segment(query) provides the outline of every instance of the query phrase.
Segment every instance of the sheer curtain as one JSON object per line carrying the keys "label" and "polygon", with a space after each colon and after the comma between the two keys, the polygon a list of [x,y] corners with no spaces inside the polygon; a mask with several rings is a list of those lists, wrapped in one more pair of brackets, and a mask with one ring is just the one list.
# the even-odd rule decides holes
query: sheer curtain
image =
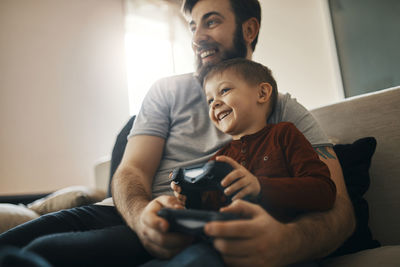
{"label": "sheer curtain", "polygon": [[183,73],[192,72],[194,69],[194,59],[191,47],[191,38],[188,26],[180,11],[181,0],[125,0],[125,42],[127,71],[129,94],[130,111],[131,115],[138,113],[142,101],[147,91],[154,82],[163,77]]}

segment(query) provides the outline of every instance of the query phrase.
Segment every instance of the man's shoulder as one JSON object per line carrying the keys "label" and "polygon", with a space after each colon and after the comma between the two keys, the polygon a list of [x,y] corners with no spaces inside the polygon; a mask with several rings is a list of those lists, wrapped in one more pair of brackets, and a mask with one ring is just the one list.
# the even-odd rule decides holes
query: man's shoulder
{"label": "man's shoulder", "polygon": [[164,77],[158,80],[157,82],[160,83],[197,83],[198,81],[194,75],[193,73],[183,73],[185,74],[180,74]]}

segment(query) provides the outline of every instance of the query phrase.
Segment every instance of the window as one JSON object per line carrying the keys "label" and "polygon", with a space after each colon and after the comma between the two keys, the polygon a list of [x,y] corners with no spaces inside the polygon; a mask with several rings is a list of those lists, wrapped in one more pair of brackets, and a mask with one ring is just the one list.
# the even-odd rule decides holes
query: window
{"label": "window", "polygon": [[125,21],[126,33],[125,37],[126,57],[130,110],[131,115],[138,113],[142,101],[148,90],[154,82],[163,77],[181,73],[193,72],[194,68],[194,57],[191,48],[191,36],[186,22],[180,12],[180,4],[163,0],[126,0],[126,17]]}
{"label": "window", "polygon": [[329,0],[329,2],[341,70],[345,95],[347,97],[375,91],[400,85],[400,73],[399,69],[400,55],[400,48],[399,50],[400,38],[399,30],[400,24],[400,1],[396,0],[365,0],[361,1],[347,0]]}

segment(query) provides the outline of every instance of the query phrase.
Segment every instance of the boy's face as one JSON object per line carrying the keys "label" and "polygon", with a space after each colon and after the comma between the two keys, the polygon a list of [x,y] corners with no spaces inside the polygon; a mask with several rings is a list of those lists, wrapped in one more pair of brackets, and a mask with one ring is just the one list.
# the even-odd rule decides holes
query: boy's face
{"label": "boy's face", "polygon": [[266,124],[266,108],[261,108],[262,100],[260,103],[260,86],[251,86],[239,75],[234,71],[228,69],[221,74],[217,74],[207,79],[204,85],[204,89],[209,107],[209,117],[218,129],[225,133],[231,135],[236,140],[243,136],[255,133],[263,128]]}
{"label": "boy's face", "polygon": [[223,60],[239,57],[247,57],[247,48],[243,36],[241,27],[236,27],[235,15],[232,10],[229,0],[201,0],[193,7],[189,24],[191,30],[193,34],[192,41],[192,47],[196,57],[198,71],[203,65],[215,64]]}

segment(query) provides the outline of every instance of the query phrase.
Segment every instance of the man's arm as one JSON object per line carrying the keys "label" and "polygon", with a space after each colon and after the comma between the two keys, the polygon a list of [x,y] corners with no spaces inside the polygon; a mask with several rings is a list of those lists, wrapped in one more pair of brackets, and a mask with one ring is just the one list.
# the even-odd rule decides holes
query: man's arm
{"label": "man's arm", "polygon": [[[355,228],[355,218],[352,204],[348,195],[343,175],[341,166],[332,147],[320,147],[315,149],[319,155],[320,159],[328,166],[331,174],[331,178],[335,183],[337,191],[336,200],[333,209],[327,212],[312,214],[303,217],[296,221],[294,225],[297,232],[300,233],[299,237],[305,241],[303,246],[308,247],[304,252],[299,251],[299,255],[304,254],[301,258],[306,259],[321,258],[328,255],[337,249],[353,232]],[[305,242],[309,242],[307,246]]]}
{"label": "man's arm", "polygon": [[226,263],[233,266],[243,266],[247,265],[260,266],[280,266],[323,257],[329,254],[339,247],[351,234],[354,230],[355,222],[352,205],[348,196],[340,166],[332,147],[326,147],[324,151],[330,153],[324,159],[321,155],[321,160],[326,163],[331,173],[331,178],[336,183],[337,195],[333,209],[320,213],[311,213],[303,216],[293,222],[286,224],[278,222],[265,211],[256,205],[241,201],[237,201],[221,211],[239,213],[250,219],[227,222],[214,222],[206,225],[205,232],[209,235],[215,237],[214,245],[221,253]]}
{"label": "man's arm", "polygon": [[176,208],[183,208],[174,196],[163,196],[152,200],[152,181],[161,160],[165,140],[159,137],[151,136],[139,135],[129,138],[123,158],[113,178],[112,185],[112,193],[114,202],[118,210],[130,228],[134,230],[140,239],[145,248],[153,255],[160,258],[169,258],[181,250],[188,241],[181,236],[175,234],[167,233],[168,225],[167,221],[157,216],[156,212],[163,207]]}

